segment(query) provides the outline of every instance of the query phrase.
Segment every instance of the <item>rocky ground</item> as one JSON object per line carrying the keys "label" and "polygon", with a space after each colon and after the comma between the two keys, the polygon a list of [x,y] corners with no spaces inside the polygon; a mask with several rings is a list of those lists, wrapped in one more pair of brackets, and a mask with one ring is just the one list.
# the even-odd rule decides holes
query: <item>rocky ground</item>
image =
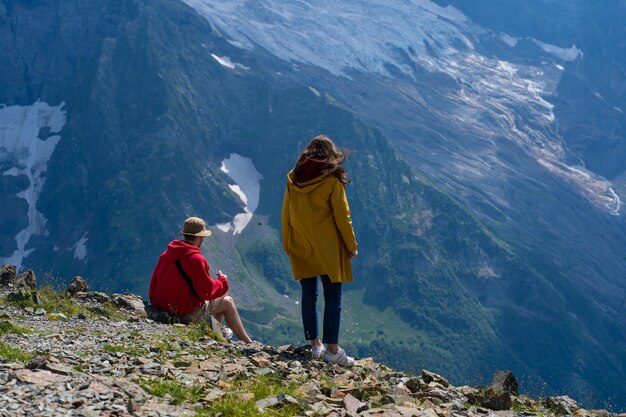
{"label": "rocky ground", "polygon": [[572,415],[578,417],[610,417],[610,413],[603,410],[583,410],[569,397],[554,397],[536,400],[518,394],[515,378],[509,372],[497,372],[491,385],[485,388],[451,385],[441,376],[423,370],[420,376],[412,376],[390,369],[367,358],[358,360],[353,368],[331,365],[311,358],[306,347],[284,346],[278,347],[222,341],[204,324],[190,325],[158,323],[146,317],[143,300],[131,294],[109,295],[86,291],[86,284],[76,279],[68,289],[72,294],[60,294],[51,290],[34,290],[34,277],[23,276],[30,282],[9,281],[4,267],[0,276],[0,416],[288,416],[495,417]]}

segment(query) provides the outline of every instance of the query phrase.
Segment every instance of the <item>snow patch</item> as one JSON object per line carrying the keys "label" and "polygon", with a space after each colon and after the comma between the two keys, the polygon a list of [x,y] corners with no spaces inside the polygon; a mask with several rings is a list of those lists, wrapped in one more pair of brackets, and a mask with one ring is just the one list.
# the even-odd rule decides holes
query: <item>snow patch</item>
{"label": "snow patch", "polygon": [[321,95],[319,91],[314,88],[310,86],[308,87],[310,91],[318,97],[322,96]]}
{"label": "snow patch", "polygon": [[607,191],[608,196],[610,200],[607,204],[607,209],[609,209],[611,215],[618,216],[620,215],[620,211],[622,203],[620,198],[618,194],[617,194],[611,186]]}
{"label": "snow patch", "polygon": [[84,262],[87,256],[87,247],[86,245],[88,241],[88,232],[86,232],[76,244],[71,247],[73,248],[70,248],[74,250],[74,258]]}
{"label": "snow patch", "polygon": [[579,57],[583,60],[584,54],[575,44],[569,48],[562,48],[555,45],[544,43],[538,40],[533,38],[532,41],[538,46],[546,52],[564,61],[575,61]]}
{"label": "snow patch", "polygon": [[555,67],[561,71],[565,70],[564,69],[564,66],[563,66],[559,64],[555,64]]}
{"label": "snow patch", "polygon": [[513,75],[517,72],[517,68],[512,64],[508,62],[504,61],[498,61],[498,65],[497,68],[502,71],[508,74],[509,75]]}
{"label": "snow patch", "polygon": [[220,170],[226,174],[236,183],[228,186],[241,200],[244,205],[244,212],[236,215],[231,222],[215,225],[219,230],[225,233],[233,232],[234,235],[240,234],[250,222],[258,205],[260,197],[260,181],[264,178],[256,169],[251,159],[234,153],[227,158],[223,160],[221,166]]}
{"label": "snow patch", "polygon": [[240,68],[245,70],[249,70],[250,68],[241,64],[237,63],[233,63],[230,59],[230,58],[225,56],[223,57],[218,56],[212,53],[211,55],[218,63],[227,68],[232,69]]}
{"label": "snow patch", "polygon": [[[16,162],[14,166],[4,171],[2,175],[25,175],[29,181],[29,186],[26,190],[19,192],[16,196],[25,199],[28,205],[28,223],[25,229],[21,230],[16,236],[17,249],[8,257],[0,259],[0,263],[11,263],[20,268],[24,259],[32,253],[33,249],[24,249],[32,236],[39,235],[47,236],[49,232],[45,228],[46,220],[42,213],[37,210],[36,206],[44,183],[48,163],[57,145],[61,139],[60,133],[65,125],[66,119],[65,103],[63,102],[57,106],[50,106],[47,102],[38,101],[29,106],[4,106],[0,108],[0,150],[12,156]],[[39,136],[41,128],[49,128],[49,136],[42,139]]]}
{"label": "snow patch", "polygon": [[500,38],[504,43],[510,47],[515,47],[520,39],[516,38],[504,33],[503,32],[500,36]]}
{"label": "snow patch", "polygon": [[624,113],[622,109],[616,106],[614,106],[614,109],[619,112],[622,113]]}

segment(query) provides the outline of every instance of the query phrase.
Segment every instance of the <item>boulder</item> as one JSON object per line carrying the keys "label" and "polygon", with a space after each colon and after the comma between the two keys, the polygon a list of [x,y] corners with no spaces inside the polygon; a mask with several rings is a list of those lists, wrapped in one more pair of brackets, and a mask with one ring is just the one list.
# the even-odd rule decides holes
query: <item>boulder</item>
{"label": "boulder", "polygon": [[516,379],[511,371],[504,371],[496,370],[494,373],[492,383],[488,387],[488,389],[491,389],[496,392],[507,392],[512,395],[518,396],[518,383]]}
{"label": "boulder", "polygon": [[509,410],[512,406],[512,402],[511,395],[506,391],[502,391],[498,392],[488,388],[485,392],[483,397],[480,402],[481,406],[495,411]]}
{"label": "boulder", "polygon": [[37,291],[33,291],[22,288],[7,294],[7,301],[17,302],[24,301],[32,303],[38,305],[44,305],[45,301],[44,297],[40,295]]}
{"label": "boulder", "polygon": [[573,415],[579,407],[575,400],[567,396],[556,396],[554,397],[547,397],[544,405],[549,409],[560,415]]}
{"label": "boulder", "polygon": [[145,307],[145,311],[147,318],[159,323],[169,324],[178,322],[177,318],[171,316],[166,312],[157,308],[151,304],[147,304]]}
{"label": "boulder", "polygon": [[446,388],[450,385],[449,384],[447,380],[441,376],[435,373],[426,370],[422,370],[421,373],[422,380],[427,384],[429,384],[432,382],[436,382],[440,384],[444,387]]}
{"label": "boulder", "polygon": [[5,264],[0,267],[0,286],[5,287],[9,287],[15,284],[16,276],[16,265]]}
{"label": "boulder", "polygon": [[72,280],[68,285],[67,289],[67,293],[74,295],[79,292],[87,292],[89,287],[87,282],[83,277],[79,276],[75,276]]}
{"label": "boulder", "polygon": [[82,293],[78,292],[80,293],[76,293],[75,297],[82,300],[87,301],[89,301],[99,303],[106,303],[110,301],[111,300],[109,296],[105,293],[101,292],[90,292]]}
{"label": "boulder", "polygon": [[19,288],[26,287],[34,289],[36,288],[36,277],[32,269],[30,269],[18,275],[16,265],[5,264],[0,267],[0,287],[9,288]]}
{"label": "boulder", "polygon": [[31,268],[28,270],[20,274],[16,277],[17,283],[18,286],[27,287],[34,289],[36,288],[36,276]]}
{"label": "boulder", "polygon": [[405,382],[405,386],[413,393],[415,393],[427,387],[428,386],[421,378],[415,377],[414,377]]}
{"label": "boulder", "polygon": [[346,411],[347,415],[352,417],[357,416],[363,411],[367,410],[368,408],[367,404],[359,400],[351,394],[347,394],[343,399],[343,404]]}
{"label": "boulder", "polygon": [[142,297],[134,294],[128,293],[123,294],[113,294],[111,298],[112,302],[116,304],[118,307],[129,310],[138,311],[145,311],[145,306]]}

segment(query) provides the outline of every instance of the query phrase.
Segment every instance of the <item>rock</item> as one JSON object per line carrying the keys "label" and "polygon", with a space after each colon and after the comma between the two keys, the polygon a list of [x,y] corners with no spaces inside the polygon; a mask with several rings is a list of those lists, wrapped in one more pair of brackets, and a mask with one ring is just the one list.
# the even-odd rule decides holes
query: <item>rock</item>
{"label": "rock", "polygon": [[343,399],[343,405],[346,410],[348,415],[353,417],[358,415],[361,412],[367,410],[368,407],[367,404],[359,400],[352,395],[347,393]]}
{"label": "rock", "polygon": [[47,370],[37,371],[32,371],[28,369],[22,369],[14,371],[12,377],[23,383],[32,384],[42,386],[44,386],[61,382],[65,382],[70,379],[66,376],[55,374]]}
{"label": "rock", "polygon": [[424,370],[421,371],[421,376],[424,383],[429,384],[432,382],[436,382],[440,384],[445,388],[449,387],[449,384],[447,380],[441,376],[437,374]]}
{"label": "rock", "polygon": [[207,402],[213,402],[218,400],[223,397],[226,393],[226,392],[218,388],[214,388],[205,396],[204,401]]}
{"label": "rock", "polygon": [[302,395],[308,397],[314,397],[321,393],[320,386],[318,382],[314,380],[310,380],[298,388],[298,392]]}
{"label": "rock", "polygon": [[45,369],[51,371],[52,373],[69,376],[73,374],[74,372],[70,369],[63,365],[58,363],[51,363],[49,362],[45,364]]}
{"label": "rock", "polygon": [[169,324],[177,320],[177,319],[171,316],[166,312],[150,304],[146,304],[144,308],[147,318],[156,322],[160,323]]}
{"label": "rock", "polygon": [[16,285],[21,286],[29,287],[35,290],[36,286],[36,276],[31,268],[28,270],[18,275],[16,278],[18,284]]}
{"label": "rock", "polygon": [[280,408],[287,405],[299,405],[298,401],[294,398],[288,395],[284,394],[278,394],[278,395],[265,398],[256,402],[255,405],[261,412],[267,408]]}
{"label": "rock", "polygon": [[35,357],[26,365],[27,369],[33,370],[45,368],[46,363],[50,360],[50,355],[40,355],[42,356],[37,356]]}
{"label": "rock", "polygon": [[87,292],[89,287],[87,282],[83,277],[79,276],[74,276],[73,280],[68,284],[66,292],[70,294],[70,295],[74,295],[79,292]]}
{"label": "rock", "polygon": [[518,396],[518,383],[516,379],[511,371],[502,371],[496,370],[494,373],[492,383],[488,387],[488,389],[491,389],[496,392],[507,392],[512,395]]}
{"label": "rock", "polygon": [[128,293],[123,294],[113,294],[111,299],[118,307],[129,310],[134,311],[145,311],[145,306],[143,300],[140,296]]}
{"label": "rock", "polygon": [[5,264],[0,267],[0,286],[5,287],[11,287],[15,285],[16,277],[16,271],[17,269],[15,265]]}
{"label": "rock", "polygon": [[411,378],[405,382],[405,386],[413,393],[415,393],[419,391],[423,388],[427,387],[427,386],[421,378]]}
{"label": "rock", "polygon": [[24,301],[32,303],[39,305],[44,305],[45,301],[44,297],[40,295],[37,291],[34,291],[22,288],[7,294],[7,300],[10,301],[17,302]]}
{"label": "rock", "polygon": [[260,368],[267,368],[271,366],[271,361],[265,357],[256,355],[250,358],[251,363]]}
{"label": "rock", "polygon": [[268,408],[276,406],[280,403],[277,396],[272,396],[260,400],[255,403],[256,408],[262,411]]}
{"label": "rock", "polygon": [[105,303],[110,301],[110,297],[106,294],[101,292],[85,292],[87,293],[80,292],[74,293],[74,297],[80,300],[87,301],[91,301],[99,303]]}
{"label": "rock", "polygon": [[140,411],[141,409],[140,405],[133,399],[131,397],[128,401],[126,406],[127,410],[130,414],[134,414]]}
{"label": "rock", "polygon": [[425,417],[439,417],[437,413],[434,409],[435,408],[427,408],[423,410],[422,409],[423,415]]}
{"label": "rock", "polygon": [[391,410],[397,413],[399,416],[404,417],[420,417],[424,415],[424,413],[416,408],[410,407],[398,406],[394,406]]}
{"label": "rock", "polygon": [[481,406],[495,411],[509,410],[512,405],[512,401],[511,397],[509,393],[505,391],[497,392],[491,389],[486,390],[482,399],[480,402]]}
{"label": "rock", "polygon": [[5,264],[0,267],[0,287],[9,288],[27,288],[36,289],[36,277],[32,269],[30,269],[18,275],[16,265]]}
{"label": "rock", "polygon": [[567,396],[558,396],[554,397],[547,397],[544,403],[545,407],[553,411],[558,414],[565,415],[573,415],[575,411],[579,408],[576,401]]}

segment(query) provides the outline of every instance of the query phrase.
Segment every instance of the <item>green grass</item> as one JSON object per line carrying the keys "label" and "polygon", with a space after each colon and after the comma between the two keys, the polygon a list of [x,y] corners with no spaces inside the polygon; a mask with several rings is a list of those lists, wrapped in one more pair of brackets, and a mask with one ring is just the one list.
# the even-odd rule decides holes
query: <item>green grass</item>
{"label": "green grass", "polygon": [[27,363],[32,359],[32,355],[16,347],[10,346],[3,342],[0,342],[0,358],[5,362],[17,361]]}
{"label": "green grass", "polygon": [[112,302],[100,303],[96,306],[90,306],[76,301],[69,295],[56,292],[52,287],[47,287],[36,290],[27,290],[23,291],[24,299],[14,300],[9,300],[5,297],[0,302],[10,304],[20,308],[30,307],[35,309],[42,308],[49,313],[62,313],[69,317],[83,314],[88,317],[104,317],[121,320],[125,317]]}
{"label": "green grass", "polygon": [[170,380],[158,379],[143,379],[135,381],[139,385],[147,392],[161,398],[168,395],[172,398],[172,404],[177,405],[185,403],[195,404],[205,395],[204,388],[199,385],[188,386],[175,380]]}
{"label": "green grass", "polygon": [[262,412],[256,408],[256,402],[267,397],[280,394],[287,394],[297,399],[297,388],[299,384],[295,382],[287,383],[278,376],[274,375],[265,375],[252,380],[242,379],[238,380],[233,384],[232,391],[239,392],[249,392],[254,394],[254,398],[250,400],[244,400],[238,397],[236,393],[228,393],[220,399],[212,403],[210,407],[198,410],[196,416],[207,417],[219,416],[226,417],[249,417],[270,416],[291,417],[301,413],[300,407],[293,405],[278,408],[266,409]]}
{"label": "green grass", "polygon": [[0,321],[0,335],[9,334],[27,334],[32,333],[32,330],[22,326],[16,325],[9,321]]}

